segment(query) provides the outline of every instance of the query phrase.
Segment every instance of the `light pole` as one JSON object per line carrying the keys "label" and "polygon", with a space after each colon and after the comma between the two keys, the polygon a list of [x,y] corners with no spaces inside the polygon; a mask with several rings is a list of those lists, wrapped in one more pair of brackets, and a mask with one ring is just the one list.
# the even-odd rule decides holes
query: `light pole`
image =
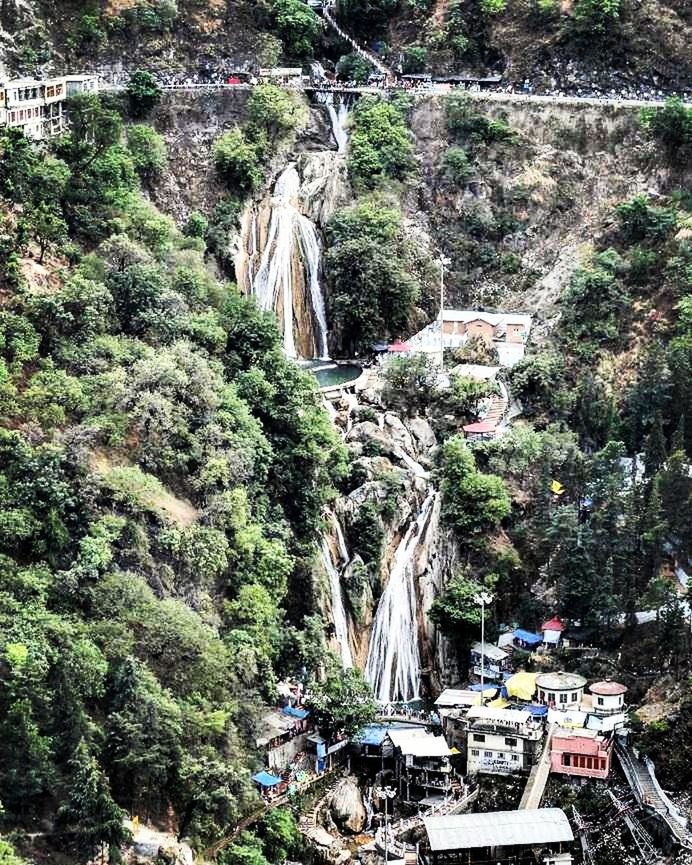
{"label": "light pole", "polygon": [[474,596],[474,601],[481,606],[481,665],[480,669],[481,689],[481,707],[483,704],[484,680],[484,650],[485,628],[485,606],[493,601],[493,595],[486,591],[482,591]]}
{"label": "light pole", "polygon": [[387,865],[388,859],[388,800],[395,798],[396,792],[392,787],[386,786],[388,787],[378,788],[374,791],[378,797],[384,799],[385,812],[384,839],[384,857],[385,865]]}
{"label": "light pole", "polygon": [[439,261],[440,267],[440,353],[441,370],[444,370],[444,331],[443,327],[444,323],[443,313],[444,309],[444,268],[451,263],[451,259],[441,254]]}

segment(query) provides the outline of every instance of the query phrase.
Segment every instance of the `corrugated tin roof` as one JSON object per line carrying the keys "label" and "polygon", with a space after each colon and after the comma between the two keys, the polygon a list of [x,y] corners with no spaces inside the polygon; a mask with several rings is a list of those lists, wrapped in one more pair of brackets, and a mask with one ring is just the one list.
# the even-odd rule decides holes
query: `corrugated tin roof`
{"label": "corrugated tin roof", "polygon": [[524,710],[493,708],[489,706],[479,706],[470,708],[467,716],[469,721],[476,720],[480,721],[485,720],[509,724],[525,724],[533,717],[531,712]]}
{"label": "corrugated tin roof", "polygon": [[440,757],[449,756],[451,752],[443,736],[436,736],[421,729],[409,729],[405,730],[390,730],[389,736],[393,744],[400,749],[404,755],[408,754],[419,757]]}
{"label": "corrugated tin roof", "polygon": [[424,822],[432,851],[460,850],[499,846],[529,846],[573,841],[574,837],[568,820],[564,812],[556,807],[536,810],[506,811],[426,817]]}
{"label": "corrugated tin roof", "polygon": [[486,658],[493,660],[505,660],[508,656],[508,654],[496,645],[489,643],[485,643],[483,647],[480,642],[474,642],[471,646],[471,651],[480,654],[483,652]]}
{"label": "corrugated tin roof", "polygon": [[447,688],[441,693],[434,704],[439,707],[451,707],[475,705],[480,703],[480,696],[477,692],[466,689],[451,689]]}

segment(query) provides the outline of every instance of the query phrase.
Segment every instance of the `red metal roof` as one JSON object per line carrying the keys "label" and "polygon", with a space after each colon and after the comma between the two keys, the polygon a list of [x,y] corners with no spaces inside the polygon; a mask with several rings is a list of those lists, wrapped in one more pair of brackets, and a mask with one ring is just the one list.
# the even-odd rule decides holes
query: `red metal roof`
{"label": "red metal roof", "polygon": [[606,696],[614,696],[622,694],[628,691],[627,687],[619,683],[612,681],[602,681],[591,684],[588,689],[594,694]]}
{"label": "red metal roof", "polygon": [[541,630],[543,631],[547,630],[558,631],[562,631],[567,627],[557,616],[543,623]]}
{"label": "red metal roof", "polygon": [[473,423],[463,426],[463,432],[478,433],[491,432],[496,429],[496,425],[494,422],[483,421],[479,422]]}
{"label": "red metal roof", "polygon": [[396,341],[389,345],[388,350],[390,352],[407,352],[411,350],[409,344],[401,341]]}

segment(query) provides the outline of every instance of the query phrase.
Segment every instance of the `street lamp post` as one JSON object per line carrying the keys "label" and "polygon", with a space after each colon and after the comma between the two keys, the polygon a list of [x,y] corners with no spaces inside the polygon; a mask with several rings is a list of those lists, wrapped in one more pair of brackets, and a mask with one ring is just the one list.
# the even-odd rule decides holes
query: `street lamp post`
{"label": "street lamp post", "polygon": [[444,268],[451,263],[451,259],[442,255],[441,255],[439,260],[440,268],[440,351],[441,369],[444,370],[444,332],[443,328],[444,320],[443,316],[444,306]]}
{"label": "street lamp post", "polygon": [[480,669],[481,689],[481,705],[483,705],[484,679],[484,665],[485,617],[485,606],[493,601],[493,595],[485,591],[483,591],[474,596],[474,601],[481,606],[481,665]]}
{"label": "street lamp post", "polygon": [[391,787],[387,786],[385,787],[376,789],[375,793],[378,797],[384,799],[384,805],[385,809],[384,814],[385,818],[384,833],[384,857],[385,865],[387,865],[388,859],[388,800],[394,798],[397,792]]}

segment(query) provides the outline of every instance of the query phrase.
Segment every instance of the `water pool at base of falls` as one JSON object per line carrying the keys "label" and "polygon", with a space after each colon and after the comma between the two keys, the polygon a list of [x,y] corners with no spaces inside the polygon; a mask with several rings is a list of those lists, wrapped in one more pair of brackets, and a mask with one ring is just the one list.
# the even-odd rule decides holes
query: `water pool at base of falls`
{"label": "water pool at base of falls", "polygon": [[320,389],[325,389],[342,385],[355,381],[359,378],[363,371],[362,367],[356,364],[346,363],[342,364],[330,363],[323,360],[313,360],[301,362],[301,366],[311,372],[317,380]]}

